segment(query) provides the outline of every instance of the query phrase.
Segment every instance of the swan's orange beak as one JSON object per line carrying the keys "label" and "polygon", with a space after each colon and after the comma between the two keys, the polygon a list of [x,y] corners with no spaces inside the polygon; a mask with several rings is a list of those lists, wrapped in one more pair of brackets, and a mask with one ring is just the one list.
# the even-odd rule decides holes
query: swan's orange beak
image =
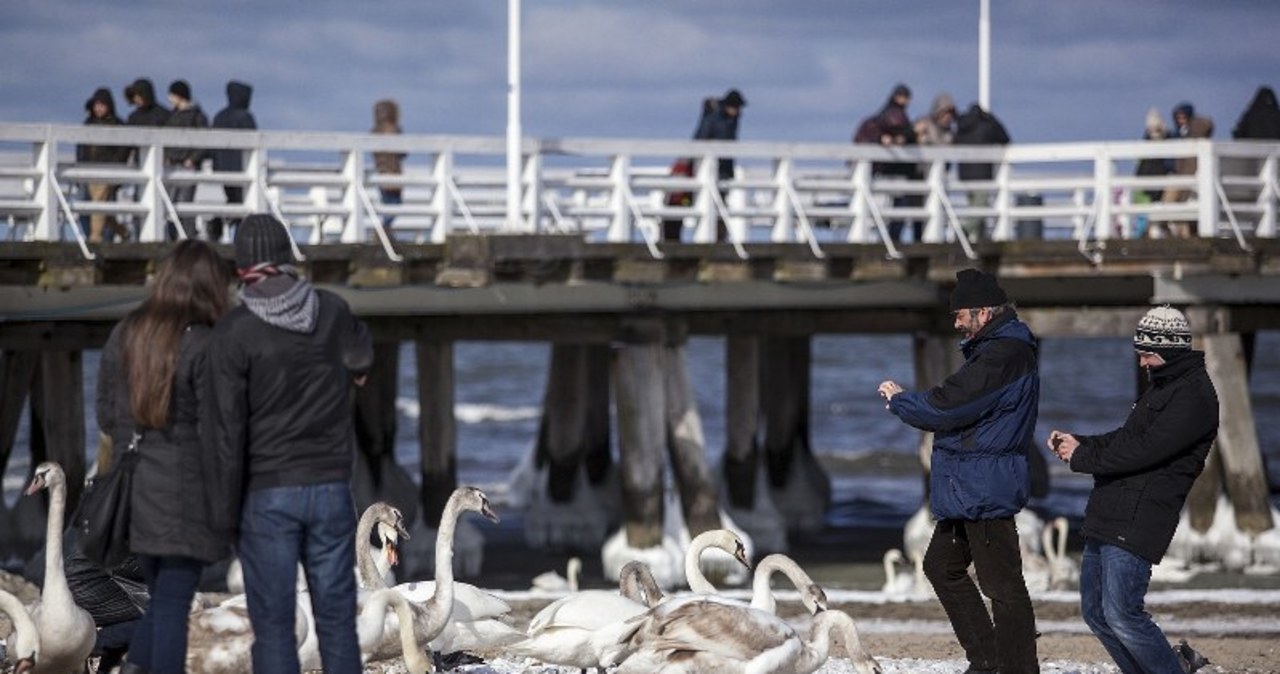
{"label": "swan's orange beak", "polygon": [[398,563],[398,549],[395,541],[385,540],[383,542],[383,553],[390,566],[395,567]]}
{"label": "swan's orange beak", "polygon": [[31,656],[31,657],[18,660],[13,670],[14,674],[24,674],[27,672],[33,671],[35,666],[35,656]]}

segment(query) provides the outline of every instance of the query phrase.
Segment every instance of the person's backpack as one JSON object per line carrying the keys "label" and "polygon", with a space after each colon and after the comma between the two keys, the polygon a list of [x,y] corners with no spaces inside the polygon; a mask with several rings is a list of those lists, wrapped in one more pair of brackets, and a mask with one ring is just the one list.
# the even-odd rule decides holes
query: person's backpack
{"label": "person's backpack", "polygon": [[882,135],[878,115],[871,115],[861,121],[853,137],[853,143],[879,143]]}

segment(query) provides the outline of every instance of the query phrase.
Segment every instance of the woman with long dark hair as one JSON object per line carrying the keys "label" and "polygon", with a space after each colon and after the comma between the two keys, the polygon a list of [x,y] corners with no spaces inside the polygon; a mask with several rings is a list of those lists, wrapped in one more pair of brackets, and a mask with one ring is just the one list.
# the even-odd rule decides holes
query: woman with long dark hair
{"label": "woman with long dark hair", "polygon": [[130,547],[139,558],[150,594],[150,604],[133,632],[125,671],[180,674],[185,671],[188,609],[205,565],[227,557],[231,542],[208,526],[200,412],[205,383],[207,342],[211,327],[228,310],[230,277],[227,265],[207,242],[184,240],[162,261],[144,302],[114,328],[105,346],[100,363],[97,408],[101,430],[111,437],[117,455],[136,438],[139,460],[133,480]]}

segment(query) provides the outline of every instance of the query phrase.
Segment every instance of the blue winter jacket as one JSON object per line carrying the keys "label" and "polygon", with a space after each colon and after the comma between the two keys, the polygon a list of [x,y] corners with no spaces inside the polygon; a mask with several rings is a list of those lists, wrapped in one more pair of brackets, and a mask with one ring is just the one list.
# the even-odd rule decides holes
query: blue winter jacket
{"label": "blue winter jacket", "polygon": [[917,428],[935,433],[932,457],[930,506],[937,519],[982,520],[1011,517],[1025,506],[1029,492],[1027,455],[1038,414],[1037,340],[1011,309],[995,318],[972,338],[960,343],[966,361],[961,368],[936,387],[920,392],[904,392],[892,397],[888,408],[905,422]]}

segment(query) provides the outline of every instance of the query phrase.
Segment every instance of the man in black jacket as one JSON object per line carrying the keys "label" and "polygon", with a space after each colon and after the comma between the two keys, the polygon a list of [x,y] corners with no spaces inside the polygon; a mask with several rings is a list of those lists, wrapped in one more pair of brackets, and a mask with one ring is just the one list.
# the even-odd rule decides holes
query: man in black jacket
{"label": "man in black jacket", "polygon": [[1143,608],[1152,566],[1161,562],[1175,531],[1187,494],[1202,470],[1218,429],[1219,411],[1216,391],[1206,369],[1203,353],[1191,350],[1191,332],[1182,312],[1165,305],[1151,309],[1139,322],[1134,339],[1140,366],[1148,371],[1152,386],[1137,400],[1123,427],[1094,437],[1053,430],[1047,444],[1076,472],[1094,475],[1095,484],[1087,505],[1083,530],[1085,545],[1080,578],[1082,611],[1084,619],[1124,674],[1190,672],[1205,661],[1185,644],[1171,651],[1168,640]]}
{"label": "man in black jacket", "polygon": [[[1004,145],[1010,143],[1010,138],[1004,126],[996,117],[974,102],[968,110],[957,118],[957,130],[953,139],[953,145]],[[991,181],[994,176],[993,164],[987,163],[961,162],[957,167],[957,174],[960,181]],[[969,239],[974,242],[981,240],[986,236],[986,218],[965,218],[961,224]],[[978,207],[988,207],[991,195],[988,190],[972,190],[967,195],[968,205]]]}
{"label": "man in black jacket", "polygon": [[[248,83],[232,80],[226,84],[227,105],[213,117],[211,129],[256,130],[256,119],[249,110],[252,96],[252,88]],[[219,149],[212,151],[212,167],[215,172],[241,172],[244,168],[244,151],[237,149]],[[243,204],[245,195],[245,187],[241,185],[224,184],[223,189],[227,204]],[[224,228],[224,221],[220,216],[208,222],[207,233],[210,241],[220,241]],[[232,228],[239,224],[241,218],[235,217],[228,223]]]}
{"label": "man in black jacket", "polygon": [[357,674],[362,670],[355,626],[356,598],[354,559],[356,517],[350,485],[356,443],[350,400],[352,382],[361,383],[374,358],[370,334],[339,296],[313,287],[292,267],[292,244],[284,225],[269,214],[248,216],[237,229],[234,241],[236,263],[242,283],[241,304],[220,319],[209,342],[211,447],[208,453],[213,525],[229,531],[238,530],[237,552],[243,567],[247,600],[255,639],[252,650],[254,672],[298,672],[300,667],[294,632],[297,568],[300,561],[308,581],[324,671],[336,674]]}

